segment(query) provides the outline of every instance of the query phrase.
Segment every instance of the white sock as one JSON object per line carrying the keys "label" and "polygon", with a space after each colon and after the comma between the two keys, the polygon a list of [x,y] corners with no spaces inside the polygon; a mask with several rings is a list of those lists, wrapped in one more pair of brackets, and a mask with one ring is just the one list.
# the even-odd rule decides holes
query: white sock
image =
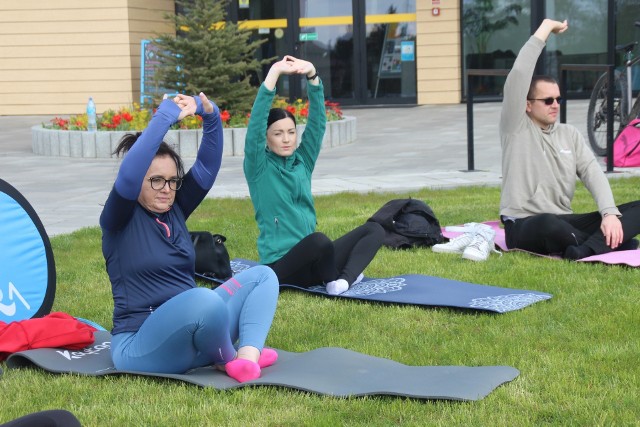
{"label": "white sock", "polygon": [[351,286],[355,285],[359,283],[363,280],[364,276],[364,274],[362,273],[360,273],[352,284]]}
{"label": "white sock", "polygon": [[347,281],[343,279],[337,279],[339,280],[332,281],[327,283],[326,286],[327,293],[331,295],[338,295],[348,290],[349,289],[349,285]]}

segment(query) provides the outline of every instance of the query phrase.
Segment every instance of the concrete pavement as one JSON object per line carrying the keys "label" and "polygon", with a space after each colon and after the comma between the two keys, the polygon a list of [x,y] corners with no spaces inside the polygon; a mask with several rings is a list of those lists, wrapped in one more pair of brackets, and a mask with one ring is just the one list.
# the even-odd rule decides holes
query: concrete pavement
{"label": "concrete pavement", "polygon": [[[366,108],[344,108],[345,115],[357,117],[357,141],[351,144],[323,150],[317,163],[312,185],[314,194],[328,194],[345,191],[364,192],[408,192],[422,188],[448,188],[466,185],[500,185],[501,156],[498,134],[500,103],[481,103],[474,106],[475,158],[475,171],[467,172],[466,105]],[[33,116],[1,116],[0,121],[0,177],[19,190],[32,205],[40,217],[49,235],[69,233],[83,227],[98,225],[99,214],[117,173],[119,159],[92,159],[36,156],[32,153],[30,127],[48,121],[51,117]],[[242,171],[242,157],[225,157],[217,180],[208,197],[248,197],[248,190]],[[586,134],[586,117],[587,101],[569,101],[567,122],[576,126]],[[619,177],[640,174],[640,169],[629,169],[611,176]],[[190,166],[194,159],[185,159],[186,167]]]}

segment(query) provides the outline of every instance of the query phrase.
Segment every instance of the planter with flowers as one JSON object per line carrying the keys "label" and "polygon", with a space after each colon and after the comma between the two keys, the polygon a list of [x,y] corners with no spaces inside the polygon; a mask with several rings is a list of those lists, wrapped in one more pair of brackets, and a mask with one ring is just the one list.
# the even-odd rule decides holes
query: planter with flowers
{"label": "planter with flowers", "polygon": [[[140,131],[146,127],[152,115],[150,111],[135,104],[130,108],[121,108],[117,111],[108,110],[98,118],[98,132],[87,132],[87,114],[72,116],[67,119],[56,117],[48,123],[32,127],[32,147],[35,154],[51,156],[94,158],[110,158],[115,148],[123,135]],[[356,118],[343,116],[338,104],[326,101],[327,125],[322,145],[323,149],[350,143],[356,140]],[[202,137],[202,124],[199,116],[185,118],[174,126],[165,137],[165,141],[172,145],[182,157],[195,157]],[[225,110],[220,113],[224,126],[223,132],[224,138],[223,156],[244,156],[244,143],[249,114],[232,114]],[[299,138],[304,129],[308,114],[308,103],[299,99],[292,104],[278,98],[273,106],[287,109],[296,117]]]}

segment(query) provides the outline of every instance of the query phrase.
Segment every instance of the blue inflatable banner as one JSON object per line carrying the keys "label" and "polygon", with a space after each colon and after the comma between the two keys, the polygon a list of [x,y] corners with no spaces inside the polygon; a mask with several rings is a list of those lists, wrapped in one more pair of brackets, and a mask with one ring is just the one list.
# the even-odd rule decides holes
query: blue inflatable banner
{"label": "blue inflatable banner", "polygon": [[50,312],[55,295],[56,277],[54,260],[50,242],[42,224],[35,211],[24,197],[12,186],[0,178],[0,321],[7,323],[46,315]]}

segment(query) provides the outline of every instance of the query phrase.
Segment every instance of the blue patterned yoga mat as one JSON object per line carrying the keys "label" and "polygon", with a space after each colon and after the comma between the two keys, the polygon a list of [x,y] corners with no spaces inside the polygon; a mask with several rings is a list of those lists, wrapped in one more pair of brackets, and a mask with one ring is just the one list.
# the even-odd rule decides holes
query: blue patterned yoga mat
{"label": "blue patterned yoga mat", "polygon": [[[342,294],[337,296],[328,295],[324,286],[319,285],[306,288],[290,284],[281,284],[282,288],[302,291],[329,297],[353,299],[388,303],[457,308],[487,311],[498,313],[503,313],[521,309],[537,302],[552,298],[551,294],[536,291],[506,288],[470,283],[430,276],[413,274],[384,278],[365,278]],[[235,274],[258,264],[254,261],[236,258],[231,261],[231,266]],[[205,277],[197,276],[206,280],[211,280]]]}

